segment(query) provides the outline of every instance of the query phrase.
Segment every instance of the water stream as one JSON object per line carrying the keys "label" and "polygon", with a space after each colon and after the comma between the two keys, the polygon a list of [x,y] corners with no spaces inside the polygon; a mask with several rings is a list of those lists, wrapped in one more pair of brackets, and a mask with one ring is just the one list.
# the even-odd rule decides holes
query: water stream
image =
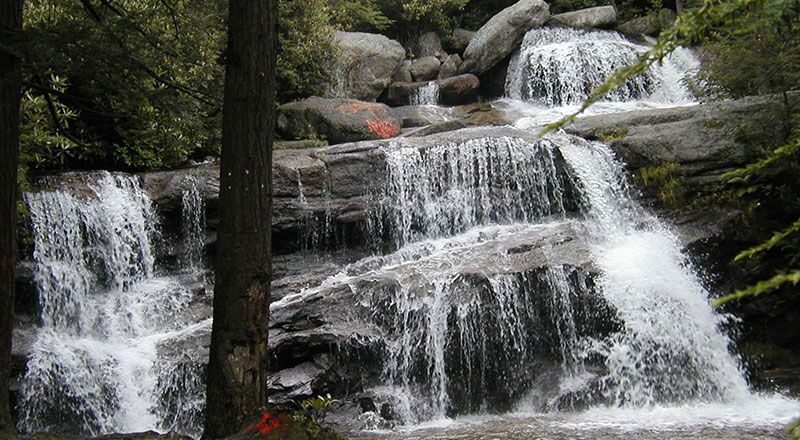
{"label": "water stream", "polygon": [[439,85],[435,82],[432,81],[424,85],[413,90],[410,96],[410,104],[414,106],[436,106],[439,102]]}

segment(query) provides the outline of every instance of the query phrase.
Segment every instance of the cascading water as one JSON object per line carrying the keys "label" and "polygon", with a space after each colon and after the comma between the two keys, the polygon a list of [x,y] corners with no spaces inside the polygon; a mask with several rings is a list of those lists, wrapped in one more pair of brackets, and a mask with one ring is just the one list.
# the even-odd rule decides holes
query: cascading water
{"label": "cascading water", "polygon": [[436,106],[439,102],[439,87],[437,83],[432,81],[424,85],[413,90],[409,98],[410,100],[410,104],[414,106]]}
{"label": "cascading water", "polygon": [[181,214],[182,218],[181,228],[183,252],[182,255],[182,266],[192,271],[202,270],[203,266],[203,252],[205,236],[205,213],[203,199],[198,187],[197,177],[191,176],[187,178],[188,188],[182,192],[182,210]]}
{"label": "cascading water", "polygon": [[[400,244],[407,244],[368,275],[372,279],[391,280],[388,297],[384,289],[362,286],[351,278],[344,280],[364,295],[370,310],[381,310],[375,323],[385,331],[386,359],[384,367],[385,386],[375,391],[389,401],[403,395],[409,412],[400,416],[406,423],[483,410],[508,410],[523,403],[543,410],[597,404],[635,406],[692,401],[726,401],[750,395],[736,359],[728,352],[730,342],[720,329],[723,319],[711,310],[709,296],[687,264],[676,239],[626,194],[624,170],[605,146],[556,135],[533,144],[517,139],[479,139],[459,145],[445,145],[421,152],[415,148],[396,146],[386,150],[389,175],[380,213]],[[512,270],[508,252],[492,252],[479,243],[525,237],[532,230],[542,234],[565,219],[563,176],[572,176],[577,205],[582,207],[580,226],[597,273],[555,262],[538,269]],[[543,364],[556,368],[549,378],[561,384],[553,390],[536,389]],[[503,227],[479,225],[522,223]],[[465,230],[469,231],[451,238],[443,238]]]}
{"label": "cascading water", "polygon": [[[88,195],[76,195],[60,190],[26,194],[34,232],[35,275],[41,311],[41,325],[31,346],[21,388],[19,429],[24,432],[49,431],[88,435],[120,431],[180,428],[182,418],[197,416],[196,397],[198,389],[174,384],[175,368],[190,351],[173,356],[168,351],[184,334],[197,317],[189,312],[194,294],[189,290],[196,280],[158,275],[155,265],[155,244],[158,240],[157,218],[149,198],[134,177],[106,174],[87,184]],[[182,402],[164,408],[164,399]],[[184,206],[185,212],[203,210],[195,206]],[[185,197],[185,203],[197,203],[197,198]],[[195,419],[189,432],[197,433]],[[195,325],[209,325],[207,320]]]}
{"label": "cascading water", "polygon": [[[589,95],[592,89],[603,83],[615,70],[635,63],[640,55],[648,50],[648,46],[632,43],[616,32],[565,28],[542,28],[529,31],[525,37],[520,50],[512,59],[506,82],[506,95],[513,99],[528,101],[547,107],[557,107],[582,103]],[[691,96],[682,83],[687,73],[697,67],[697,61],[684,49],[679,49],[677,54],[665,59],[663,65],[651,67],[641,75],[629,80],[607,96],[607,100],[625,102],[645,100],[674,104],[691,102]]]}
{"label": "cascading water", "polygon": [[751,393],[722,327],[726,318],[712,311],[708,294],[682,252],[679,241],[628,194],[624,169],[606,146],[562,134],[532,142],[517,138],[486,138],[422,149],[397,143],[385,148],[387,178],[371,223],[400,246],[394,253],[357,261],[315,288],[306,289],[273,304],[273,311],[346,290],[354,292],[360,304],[351,319],[371,324],[378,332],[369,345],[378,347],[382,364],[380,384],[368,391],[381,410],[365,413],[363,420],[372,428],[421,422],[472,413],[522,411],[537,413],[608,407],[634,409],[658,406],[750,404],[766,405],[783,415],[796,404],[782,398],[762,400]]}
{"label": "cascading water", "polygon": [[456,144],[444,144],[422,151],[397,144],[385,151],[388,175],[386,189],[376,202],[378,231],[373,231],[372,235],[380,235],[381,230],[387,230],[396,244],[402,245],[424,238],[452,235],[477,225],[491,223],[525,222],[550,216],[563,217],[569,208],[571,188],[570,179],[558,162],[558,152],[548,143],[543,143],[540,148],[532,148],[526,142],[511,138],[483,138]]}

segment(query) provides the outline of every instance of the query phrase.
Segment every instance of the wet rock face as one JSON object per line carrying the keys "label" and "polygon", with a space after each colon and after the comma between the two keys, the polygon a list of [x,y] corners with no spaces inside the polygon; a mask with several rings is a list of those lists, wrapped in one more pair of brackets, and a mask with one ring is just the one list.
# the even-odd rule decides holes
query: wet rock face
{"label": "wet rock face", "polygon": [[388,107],[382,104],[346,99],[328,99],[316,97],[311,97],[297,102],[281,105],[278,110],[277,121],[277,132],[284,136],[295,139],[322,138],[331,143],[338,143],[390,138],[400,134],[400,122],[391,115]]}
{"label": "wet rock face", "polygon": [[327,97],[338,98],[346,98],[370,101],[374,101],[390,83],[393,75],[405,58],[405,50],[397,41],[391,40],[383,35],[353,32],[336,32],[335,38],[340,52],[333,73],[333,84],[326,94]]}
{"label": "wet rock face", "polygon": [[[472,412],[483,406],[500,411],[509,409],[509,405],[538,381],[541,364],[529,365],[523,360],[534,351],[543,363],[559,364],[563,359],[553,349],[552,340],[560,337],[555,322],[547,318],[560,312],[541,295],[552,287],[551,272],[566,274],[563,282],[577,286],[586,296],[582,305],[606,312],[579,314],[578,332],[602,334],[615,328],[613,315],[592,291],[593,266],[589,263],[589,252],[578,224],[567,222],[551,226],[492,228],[477,236],[442,252],[425,244],[418,245],[412,252],[362,258],[343,265],[322,263],[320,259],[302,259],[298,256],[279,257],[275,262],[282,274],[273,284],[276,300],[271,308],[270,344],[272,376],[270,394],[273,401],[328,393],[362,399],[362,405],[378,408],[389,418],[399,409],[387,396],[368,390],[385,382],[382,369],[391,344],[405,332],[426,331],[413,323],[426,322],[426,306],[413,306],[408,316],[401,309],[405,305],[398,299],[411,294],[409,301],[421,301],[435,290],[423,281],[417,290],[408,291],[409,276],[426,273],[426,266],[447,267],[450,293],[446,297],[447,337],[453,340],[445,356],[452,367],[447,373],[452,385],[448,388],[455,414]],[[535,338],[523,338],[525,346],[515,347],[499,329],[510,304],[498,303],[506,296],[498,279],[530,295],[519,302],[527,307],[520,327],[536,328]],[[472,334],[484,339],[483,343],[466,348],[458,344],[459,334]],[[433,386],[422,370],[412,372],[422,389]],[[320,282],[327,276],[339,272],[347,274],[340,282]],[[489,380],[493,386],[480,386],[501,364],[505,373]],[[294,289],[294,280],[314,287],[301,293]],[[422,344],[419,353],[407,353],[419,362],[429,348]],[[424,341],[426,336],[419,334],[414,337]],[[507,369],[512,363],[520,368]]]}
{"label": "wet rock face", "polygon": [[476,33],[465,50],[463,55],[464,61],[460,68],[460,73],[472,73],[479,75],[488,70],[505,58],[518,47],[526,32],[545,23],[549,17],[549,6],[543,0],[523,0],[505,9],[493,17],[482,27]]}

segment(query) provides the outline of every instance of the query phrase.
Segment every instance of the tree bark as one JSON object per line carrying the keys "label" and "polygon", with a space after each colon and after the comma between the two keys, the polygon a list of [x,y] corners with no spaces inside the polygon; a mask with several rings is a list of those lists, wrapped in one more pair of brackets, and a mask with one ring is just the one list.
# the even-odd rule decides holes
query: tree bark
{"label": "tree bark", "polygon": [[223,110],[223,127],[220,190],[220,223],[215,275],[214,310],[207,387],[205,438],[219,438],[238,432],[247,417],[257,412],[267,404],[267,350],[271,269],[272,143],[273,139],[277,32],[277,0],[229,0],[228,43],[224,56],[226,68]]}
{"label": "tree bark", "polygon": [[9,390],[11,350],[14,310],[14,276],[16,260],[16,222],[17,176],[19,152],[19,110],[21,87],[21,71],[19,58],[1,48],[13,46],[13,42],[22,26],[22,0],[0,0],[0,432],[14,432],[14,426],[10,413],[10,401]]}

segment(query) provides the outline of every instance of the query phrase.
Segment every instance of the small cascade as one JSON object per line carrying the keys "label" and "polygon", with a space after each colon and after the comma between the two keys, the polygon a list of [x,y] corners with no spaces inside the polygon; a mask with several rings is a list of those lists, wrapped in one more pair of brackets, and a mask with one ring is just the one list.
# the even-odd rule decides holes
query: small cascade
{"label": "small cascade", "polygon": [[[564,28],[540,28],[529,31],[526,35],[520,50],[512,59],[506,81],[506,95],[513,99],[529,101],[545,107],[555,107],[579,104],[587,98],[593,88],[603,83],[608,76],[618,69],[635,63],[640,55],[648,50],[647,46],[630,42],[618,32]],[[682,82],[687,73],[697,68],[699,64],[686,49],[679,49],[676,54],[664,60],[662,65],[652,67],[641,75],[630,79],[607,96],[607,100],[624,102],[644,100],[675,104],[692,102],[691,95]]]}
{"label": "small cascade", "polygon": [[409,98],[410,100],[410,105],[415,106],[436,106],[439,102],[439,87],[437,83],[432,81],[424,85],[413,90]]}
{"label": "small cascade", "polygon": [[182,257],[182,266],[194,272],[203,268],[203,258],[205,234],[205,208],[203,199],[198,187],[197,177],[191,176],[187,178],[187,187],[182,193],[181,226],[182,244],[183,248]]}
{"label": "small cascade", "polygon": [[424,238],[448,236],[481,224],[498,223],[527,222],[552,216],[563,218],[572,204],[570,180],[562,165],[558,151],[547,141],[531,144],[520,139],[508,138],[484,138],[471,140],[460,144],[444,144],[422,151],[395,145],[385,150],[388,175],[383,193],[378,196],[372,234],[379,235],[386,230],[396,244],[402,245]]}
{"label": "small cascade", "polygon": [[[41,309],[41,325],[30,348],[26,370],[21,385],[19,429],[23,432],[53,432],[89,435],[123,431],[133,432],[157,428],[167,418],[176,416],[158,410],[157,401],[164,388],[160,383],[169,372],[155,369],[173,361],[159,353],[172,344],[172,338],[196,318],[187,313],[193,296],[187,284],[178,278],[159,276],[156,272],[154,243],[158,241],[157,218],[149,198],[134,177],[103,173],[96,180],[87,182],[86,193],[79,195],[60,190],[26,194],[33,224],[35,275]],[[191,391],[182,388],[171,392],[178,394]],[[170,408],[180,414],[189,408]]]}

